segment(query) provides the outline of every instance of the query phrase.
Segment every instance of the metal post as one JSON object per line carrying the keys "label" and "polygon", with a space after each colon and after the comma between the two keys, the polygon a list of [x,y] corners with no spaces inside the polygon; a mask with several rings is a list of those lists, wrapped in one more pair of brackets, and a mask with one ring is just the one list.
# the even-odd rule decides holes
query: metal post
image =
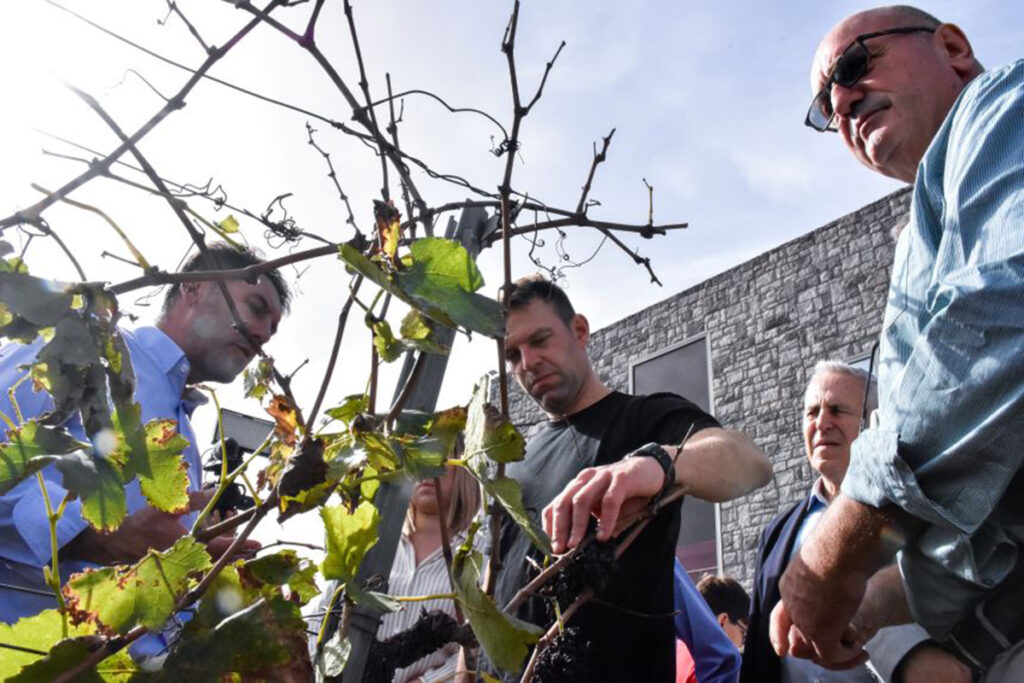
{"label": "metal post", "polygon": [[[400,481],[381,484],[375,497],[381,518],[378,543],[366,554],[357,574],[356,581],[361,583],[374,576],[389,577],[393,563],[412,489],[412,481],[405,477]],[[358,606],[351,615],[349,635],[351,650],[341,678],[342,683],[362,683],[363,676],[370,648],[374,641],[381,617],[380,613]],[[449,356],[430,354],[406,405],[406,409],[431,412],[435,409]],[[473,259],[479,253],[484,230],[489,225],[485,209],[475,207],[462,210],[457,226],[450,222],[445,237],[460,241]],[[396,398],[401,391],[415,361],[413,352],[405,355],[403,368],[395,392]],[[436,332],[438,342],[450,347],[455,337],[455,330],[441,326]]]}

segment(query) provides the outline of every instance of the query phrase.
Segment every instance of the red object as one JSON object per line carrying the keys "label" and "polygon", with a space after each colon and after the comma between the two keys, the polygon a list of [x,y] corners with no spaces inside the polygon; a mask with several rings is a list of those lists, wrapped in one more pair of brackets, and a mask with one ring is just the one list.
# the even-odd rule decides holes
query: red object
{"label": "red object", "polygon": [[685,643],[681,640],[676,640],[676,683],[697,683],[694,660]]}

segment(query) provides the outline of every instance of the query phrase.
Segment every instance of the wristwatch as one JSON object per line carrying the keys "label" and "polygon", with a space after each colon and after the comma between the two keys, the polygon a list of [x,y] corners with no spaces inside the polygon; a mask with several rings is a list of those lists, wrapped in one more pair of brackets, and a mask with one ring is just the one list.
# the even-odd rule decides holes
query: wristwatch
{"label": "wristwatch", "polygon": [[625,456],[626,458],[645,457],[649,457],[655,459],[662,468],[664,476],[664,482],[662,488],[655,498],[655,502],[661,500],[673,486],[675,483],[675,476],[673,459],[663,447],[657,443],[652,442],[642,446]]}

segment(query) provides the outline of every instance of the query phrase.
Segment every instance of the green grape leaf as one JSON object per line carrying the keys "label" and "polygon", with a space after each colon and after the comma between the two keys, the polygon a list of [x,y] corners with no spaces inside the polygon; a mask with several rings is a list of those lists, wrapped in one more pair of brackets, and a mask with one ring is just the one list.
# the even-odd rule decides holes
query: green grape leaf
{"label": "green grape leaf", "polygon": [[[27,666],[18,674],[5,680],[11,683],[49,683],[72,667],[87,659],[103,641],[98,636],[88,635],[63,640],[50,649],[47,655]],[[96,666],[76,676],[75,681],[87,683],[107,681],[131,681],[140,671],[126,651],[121,651],[105,659]]]}
{"label": "green grape leaf", "polygon": [[264,597],[259,590],[247,589],[242,583],[238,568],[243,562],[239,560],[232,564],[226,565],[216,576],[208,589],[200,599],[193,620],[195,628],[212,628],[226,618],[236,613],[248,605]]}
{"label": "green grape leaf", "polygon": [[352,513],[343,505],[320,508],[320,513],[324,523],[326,532],[326,555],[321,565],[322,576],[327,580],[338,579],[348,583],[354,578],[364,555],[378,540],[378,528],[379,516],[376,507],[368,501],[363,501]]}
{"label": "green grape leaf", "polygon": [[186,625],[181,641],[172,652],[158,676],[157,680],[173,682],[185,680],[312,680],[312,669],[306,645],[305,625],[298,606],[278,595],[264,600],[260,600],[223,620],[212,629]]}
{"label": "green grape leaf", "polygon": [[436,413],[430,424],[428,431],[429,435],[441,442],[443,451],[447,455],[454,453],[460,434],[466,429],[467,415],[467,409],[461,405]]}
{"label": "green grape leaf", "polygon": [[481,588],[479,570],[482,559],[479,553],[468,548],[464,544],[455,555],[452,569],[456,593],[463,612],[471,624],[473,632],[492,663],[499,668],[510,673],[517,673],[522,667],[531,645],[537,641],[544,631],[538,627],[502,613],[492,600]]}
{"label": "green grape leaf", "polygon": [[538,549],[547,555],[552,553],[550,539],[540,526],[528,515],[522,501],[521,487],[517,481],[508,477],[496,477],[482,482],[487,493],[497,499],[513,520],[527,535]]}
{"label": "green grape leaf", "polygon": [[419,480],[445,476],[444,464],[446,460],[443,443],[436,439],[428,438],[419,440],[403,445],[402,450],[406,471],[410,477]]}
{"label": "green grape leaf", "polygon": [[345,397],[341,404],[325,411],[328,416],[345,424],[349,425],[356,416],[366,411],[368,407],[368,397],[364,394],[355,394]]}
{"label": "green grape leaf", "polygon": [[130,567],[121,566],[87,570],[72,577],[64,589],[70,612],[79,620],[94,621],[102,631],[124,634],[138,623],[152,630],[159,629],[171,615],[176,601],[189,589],[194,575],[211,568],[210,556],[202,545],[189,536],[184,536],[165,552],[151,550],[141,561]]}
{"label": "green grape leaf", "polygon": [[278,521],[283,522],[298,514],[302,514],[320,506],[326,502],[337,486],[337,481],[327,481],[315,485],[310,488],[301,491],[293,495],[282,495],[279,509]]}
{"label": "green grape leaf", "polygon": [[439,318],[438,314],[469,330],[479,332],[493,338],[501,338],[505,330],[500,306],[495,300],[473,293],[483,285],[484,281],[472,258],[461,244],[440,238],[423,238],[410,244],[412,263],[408,271],[398,272],[398,279],[402,289],[415,299],[429,303],[428,309],[416,306],[431,318],[451,327],[456,327]]}
{"label": "green grape leaf", "polygon": [[42,279],[29,275],[0,271],[0,299],[11,313],[26,320],[33,325],[41,327],[51,327],[68,314],[72,301],[72,295],[68,290],[68,285],[55,281]]}
{"label": "green grape leaf", "polygon": [[363,470],[363,476],[367,478],[360,482],[359,487],[360,494],[364,500],[372,502],[381,483],[379,478],[368,478],[373,477],[379,474],[372,466],[366,466]]}
{"label": "green grape leaf", "polygon": [[367,462],[378,471],[389,471],[400,467],[400,461],[389,441],[374,432],[359,433],[356,439],[356,447],[365,451]]}
{"label": "green grape leaf", "polygon": [[255,398],[260,401],[271,392],[270,383],[273,377],[273,360],[269,358],[261,358],[253,369],[246,369],[243,374],[243,384],[246,398]]}
{"label": "green grape leaf", "polygon": [[414,307],[403,319],[400,330],[402,342],[406,347],[416,349],[428,353],[440,355],[448,355],[451,348],[436,341],[436,334],[432,323]]}
{"label": "green grape leaf", "polygon": [[39,356],[41,360],[57,359],[64,364],[82,367],[93,365],[99,363],[100,357],[96,341],[88,324],[79,314],[69,313],[56,323],[53,337],[47,344],[45,348],[40,350]]}
{"label": "green grape leaf", "polygon": [[40,456],[54,456],[67,454],[77,450],[91,448],[91,446],[74,438],[65,430],[39,424],[31,419],[5,435],[6,443],[0,444],[0,494],[7,492],[22,479],[41,469],[49,463],[50,459],[34,459]]}
{"label": "green grape leaf", "polygon": [[375,591],[365,591],[353,582],[346,586],[347,595],[351,598],[354,603],[380,613],[388,613],[398,611],[402,609],[402,602],[387,594]]}
{"label": "green grape leaf", "polygon": [[277,553],[245,562],[239,568],[239,572],[245,582],[254,582],[275,586],[288,585],[289,589],[298,596],[304,604],[320,593],[314,579],[316,568],[310,561],[299,557],[294,550],[284,550]]}
{"label": "green grape leaf", "polygon": [[399,358],[406,349],[406,347],[402,342],[395,338],[390,326],[386,321],[380,321],[376,322],[371,322],[371,328],[374,334],[373,341],[374,345],[381,360],[387,363],[393,362]]}
{"label": "green grape leaf", "polygon": [[409,270],[390,274],[348,244],[339,246],[340,257],[353,269],[437,322],[452,328],[462,327],[498,339],[505,333],[500,304],[473,292],[483,283],[476,265],[462,246],[455,242],[438,238],[424,238],[411,244],[412,260]]}
{"label": "green grape leaf", "polygon": [[488,383],[482,380],[475,388],[468,410],[466,426],[466,448],[465,457],[469,460],[474,471],[479,474],[484,465],[483,456],[499,463],[507,463],[521,460],[524,456],[525,440],[508,419],[502,416],[498,410],[486,400]]}
{"label": "green grape leaf", "polygon": [[[0,623],[0,643],[45,652],[63,639],[62,626],[62,619],[57,609],[50,609],[31,616],[22,618],[13,624]],[[0,658],[0,679],[5,681],[19,672],[23,667],[39,660],[43,655],[9,649],[4,649]],[[89,624],[69,624],[67,637],[89,636],[96,630]]]}
{"label": "green grape leaf", "polygon": [[[57,469],[62,475],[64,488],[77,494],[81,501],[82,517],[95,529],[102,532],[111,531],[121,524],[126,514],[126,501],[124,491],[124,483],[119,464],[114,460],[85,451],[77,451],[70,454],[53,458]],[[50,456],[43,456],[49,460]]]}

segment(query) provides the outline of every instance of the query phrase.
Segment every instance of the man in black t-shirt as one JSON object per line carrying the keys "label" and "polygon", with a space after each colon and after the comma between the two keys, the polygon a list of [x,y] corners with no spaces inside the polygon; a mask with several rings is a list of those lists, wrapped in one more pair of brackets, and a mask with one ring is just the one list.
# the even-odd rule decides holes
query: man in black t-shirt
{"label": "man in black t-shirt", "polygon": [[[715,420],[686,399],[670,394],[634,396],[611,390],[597,378],[586,352],[590,329],[586,318],[576,313],[562,289],[536,276],[517,281],[510,292],[505,351],[507,364],[522,387],[545,411],[550,419],[528,443],[524,460],[508,467],[508,474],[521,483],[526,510],[539,517],[557,555],[580,543],[592,519],[596,520],[599,541],[610,540],[620,515],[641,509],[666,486],[666,477],[687,486],[689,494],[711,501],[731,500],[767,483],[771,477],[771,463],[745,435],[721,428]],[[673,612],[673,555],[680,522],[680,505],[669,505],[652,521],[616,563],[609,584],[571,619],[589,645],[583,664],[589,681],[674,681],[675,671]],[[527,537],[507,519],[500,537],[502,568],[496,591],[497,604],[504,605],[535,573],[526,557],[537,556]],[[516,614],[535,623],[550,621],[544,599],[532,598]],[[692,426],[692,435],[676,458],[676,448]],[[643,448],[644,444],[660,444],[663,450]],[[639,449],[641,457],[626,457]]]}

